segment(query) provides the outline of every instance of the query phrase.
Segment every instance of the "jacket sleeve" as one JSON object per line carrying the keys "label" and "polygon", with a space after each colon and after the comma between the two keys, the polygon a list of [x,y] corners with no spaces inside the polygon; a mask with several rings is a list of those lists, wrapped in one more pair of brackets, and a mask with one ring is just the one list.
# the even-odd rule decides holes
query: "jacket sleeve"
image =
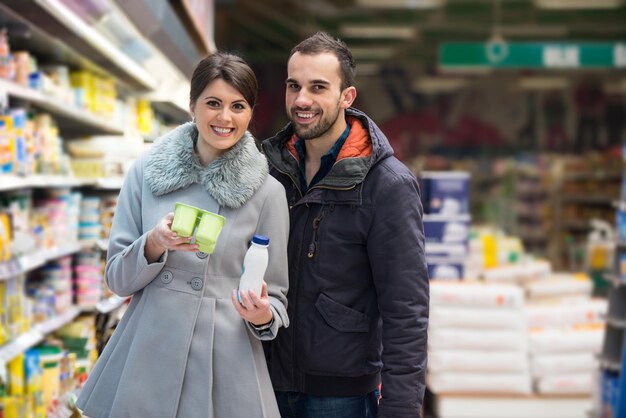
{"label": "jacket sleeve", "polygon": [[281,326],[288,327],[290,322],[287,313],[288,272],[287,255],[287,246],[289,231],[289,214],[285,191],[282,185],[272,177],[268,176],[268,192],[262,209],[260,213],[257,233],[270,237],[268,266],[264,278],[267,284],[269,300],[274,317],[274,322],[268,330],[257,331],[248,322],[247,325],[251,332],[260,340],[271,340],[275,338]]}
{"label": "jacket sleeve", "polygon": [[414,176],[408,172],[396,174],[392,181],[381,188],[376,197],[373,222],[368,239],[367,248],[377,295],[379,311],[382,319],[383,366],[382,375],[382,395],[379,406],[378,418],[420,418],[425,388],[425,378],[427,359],[427,337],[429,302],[429,284],[424,251],[424,238],[422,218],[423,211],[419,195],[419,186]]}
{"label": "jacket sleeve", "polygon": [[142,211],[143,157],[139,158],[133,165],[126,177],[122,186],[115,211],[110,235],[105,275],[108,286],[115,293],[121,296],[129,296],[142,289],[152,281],[161,271],[167,258],[167,251],[161,259],[154,263],[148,264],[144,251],[147,235],[143,230]]}

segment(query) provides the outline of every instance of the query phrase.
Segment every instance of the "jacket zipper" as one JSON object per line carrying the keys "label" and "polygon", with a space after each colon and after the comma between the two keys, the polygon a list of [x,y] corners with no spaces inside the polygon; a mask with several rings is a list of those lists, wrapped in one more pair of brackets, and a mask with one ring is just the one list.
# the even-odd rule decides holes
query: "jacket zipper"
{"label": "jacket zipper", "polygon": [[[274,169],[275,169],[282,174],[288,177],[292,182],[296,189],[297,189],[301,199],[303,195],[302,191],[301,191],[298,183],[291,173],[287,171],[284,171],[278,168],[277,164],[273,163],[273,160],[271,165],[272,165]],[[299,164],[298,160],[289,153],[290,156]],[[271,159],[268,154],[267,158],[271,160]]]}
{"label": "jacket zipper", "polygon": [[356,184],[353,185],[348,187],[343,188],[337,187],[326,186],[317,184],[307,190],[307,193],[311,190],[318,188],[323,189],[334,190],[338,190],[343,191],[350,190],[356,187]]}
{"label": "jacket zipper", "polygon": [[319,214],[313,221],[313,229],[312,240],[308,247],[308,251],[307,255],[309,259],[314,258],[317,247],[317,235],[320,224],[324,217],[325,213],[323,207]]}

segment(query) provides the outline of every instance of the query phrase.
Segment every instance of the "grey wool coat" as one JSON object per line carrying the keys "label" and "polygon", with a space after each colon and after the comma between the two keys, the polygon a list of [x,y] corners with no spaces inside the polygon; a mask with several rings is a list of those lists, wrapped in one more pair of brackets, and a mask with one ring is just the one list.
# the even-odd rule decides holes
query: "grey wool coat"
{"label": "grey wool coat", "polygon": [[[121,189],[112,227],[106,269],[106,280],[112,291],[121,296],[133,295],[130,306],[102,353],[79,396],[77,406],[90,418],[221,418],[244,417],[275,418],[279,415],[260,340],[274,339],[280,327],[289,326],[286,310],[288,282],[286,251],[289,219],[284,187],[268,174],[267,160],[257,149],[252,136],[247,134],[232,148],[206,167],[201,167],[193,146],[198,134],[195,124],[187,123],[168,133],[134,163]],[[147,233],[167,213],[173,211],[175,202],[181,202],[220,214],[227,218],[213,254],[178,251],[167,251],[158,262],[148,264],[144,254]],[[231,290],[237,288],[245,253],[254,233],[270,237],[269,262],[265,277],[275,322],[269,331],[258,332],[239,316],[231,302]]]}

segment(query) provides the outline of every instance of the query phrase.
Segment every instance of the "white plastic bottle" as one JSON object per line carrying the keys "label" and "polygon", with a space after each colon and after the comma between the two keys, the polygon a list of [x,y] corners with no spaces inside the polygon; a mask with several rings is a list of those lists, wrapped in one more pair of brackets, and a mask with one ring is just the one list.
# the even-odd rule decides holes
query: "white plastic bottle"
{"label": "white plastic bottle", "polygon": [[245,255],[243,265],[243,271],[240,279],[237,297],[240,302],[240,293],[243,291],[253,290],[256,295],[260,297],[262,288],[262,284],[268,263],[268,254],[269,238],[261,235],[254,235],[252,239],[251,244]]}

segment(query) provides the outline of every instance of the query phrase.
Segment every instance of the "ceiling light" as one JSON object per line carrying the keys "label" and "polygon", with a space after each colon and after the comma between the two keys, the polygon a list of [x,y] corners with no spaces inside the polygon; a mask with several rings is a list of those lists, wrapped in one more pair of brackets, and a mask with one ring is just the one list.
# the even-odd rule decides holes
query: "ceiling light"
{"label": "ceiling light", "polygon": [[358,65],[358,60],[381,60],[388,59],[392,58],[395,53],[394,49],[389,47],[351,47],[350,49],[354,58],[356,59]]}
{"label": "ceiling light", "polygon": [[563,77],[554,77],[544,76],[529,76],[527,77],[523,77],[518,80],[516,84],[516,87],[523,90],[562,90],[567,89],[570,85],[569,80]]}
{"label": "ceiling light", "polygon": [[366,76],[379,75],[381,67],[380,64],[376,63],[358,63],[356,68],[357,74],[357,76]]}
{"label": "ceiling light", "polygon": [[340,34],[345,38],[383,39],[412,39],[416,37],[417,33],[416,29],[414,27],[404,26],[406,27],[398,26],[387,26],[345,25],[340,28]]}
{"label": "ceiling light", "polygon": [[535,7],[546,9],[604,9],[617,8],[625,4],[624,0],[534,0]]}
{"label": "ceiling light", "polygon": [[568,28],[566,26],[554,25],[511,25],[509,26],[504,26],[500,28],[500,34],[505,37],[515,36],[528,37],[558,37],[567,36],[569,32]]}
{"label": "ceiling light", "polygon": [[424,76],[417,79],[413,84],[413,91],[426,94],[445,92],[451,92],[456,91],[464,87],[468,84],[468,80],[463,78],[434,77]]}
{"label": "ceiling light", "polygon": [[613,81],[611,81],[604,84],[604,92],[608,94],[622,94],[626,92],[626,78],[622,78],[624,79]]}
{"label": "ceiling light", "polygon": [[377,8],[381,9],[388,8],[395,8],[418,9],[425,9],[441,7],[445,4],[446,0],[387,0],[383,1],[379,0],[356,0],[357,6],[369,8]]}

